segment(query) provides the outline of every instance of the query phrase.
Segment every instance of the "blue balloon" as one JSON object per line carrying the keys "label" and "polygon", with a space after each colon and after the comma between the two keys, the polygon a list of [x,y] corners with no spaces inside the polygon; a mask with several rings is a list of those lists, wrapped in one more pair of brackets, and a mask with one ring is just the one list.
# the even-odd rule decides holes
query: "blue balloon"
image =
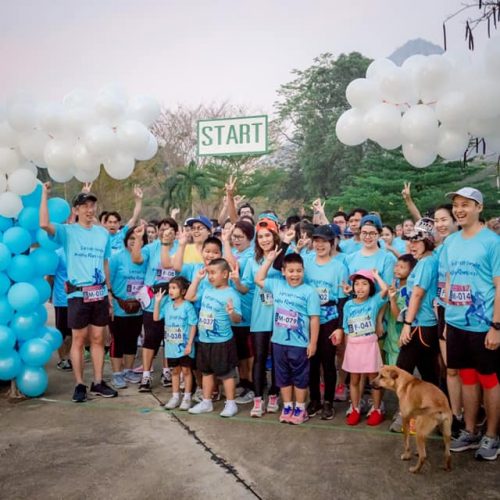
{"label": "blue balloon", "polygon": [[31,244],[31,236],[29,232],[25,229],[18,226],[7,229],[4,234],[2,243],[8,247],[13,254],[19,254],[24,252],[30,248]]}
{"label": "blue balloon", "polygon": [[58,258],[57,254],[53,251],[42,248],[38,248],[31,253],[30,256],[35,268],[35,273],[39,276],[51,275],[55,274],[56,269],[58,264]]}
{"label": "blue balloon", "polygon": [[0,231],[5,231],[14,225],[13,219],[4,217],[5,216],[0,216]]}
{"label": "blue balloon", "polygon": [[11,350],[4,353],[0,354],[0,380],[10,380],[16,377],[20,373],[22,366],[21,358],[16,350]]}
{"label": "blue balloon", "polygon": [[61,198],[52,198],[48,200],[49,218],[50,222],[57,223],[64,223],[69,217],[71,213],[71,209],[69,204],[65,200]]}
{"label": "blue balloon", "polygon": [[41,336],[39,337],[50,343],[53,351],[60,348],[63,343],[63,337],[60,331],[53,327],[45,327]]}
{"label": "blue balloon", "polygon": [[16,313],[10,323],[11,328],[14,332],[18,341],[23,342],[39,336],[40,330],[40,318],[35,314],[24,314]]}
{"label": "blue balloon", "polygon": [[36,207],[31,207],[29,206],[22,209],[18,216],[18,224],[23,228],[29,231],[36,231],[39,227],[39,209]]}
{"label": "blue balloon", "polygon": [[43,326],[47,321],[48,317],[48,313],[46,308],[44,304],[40,304],[32,314],[36,315],[39,321],[40,326]]}
{"label": "blue balloon", "polygon": [[0,325],[7,325],[11,320],[14,314],[14,311],[10,305],[7,299],[7,297],[3,296],[5,297],[0,297]]}
{"label": "blue balloon", "polygon": [[2,271],[8,268],[10,264],[12,258],[10,249],[2,242],[1,244],[0,242],[0,271]]}
{"label": "blue balloon", "polygon": [[0,231],[0,242],[4,241],[3,240],[3,233],[4,232]]}
{"label": "blue balloon", "polygon": [[53,240],[52,237],[50,237],[46,231],[42,229],[38,229],[37,234],[37,241],[41,247],[42,247],[49,250],[55,250],[61,246]]}
{"label": "blue balloon", "polygon": [[45,279],[41,277],[37,277],[30,282],[36,289],[38,293],[39,297],[39,304],[42,304],[49,300],[51,295],[51,288],[49,284]]}
{"label": "blue balloon", "polygon": [[16,255],[12,260],[7,270],[7,274],[13,281],[18,282],[28,282],[32,280],[35,272],[34,264],[28,255]]}
{"label": "blue balloon", "polygon": [[46,370],[42,367],[38,366],[38,367],[23,365],[20,371],[16,378],[16,384],[21,393],[29,397],[37,397],[42,395],[46,390],[48,386],[48,376]]}
{"label": "blue balloon", "polygon": [[28,313],[37,307],[40,302],[40,295],[36,287],[29,283],[20,282],[13,285],[10,289],[7,295],[8,301],[12,308],[21,313]]}
{"label": "blue balloon", "polygon": [[21,196],[21,199],[24,207],[31,206],[35,207],[39,207],[41,202],[42,188],[42,186],[40,182],[38,182],[36,187],[31,194]]}
{"label": "blue balloon", "polygon": [[51,344],[42,338],[34,338],[25,342],[20,349],[19,353],[23,362],[29,366],[44,366],[50,360],[53,350]]}
{"label": "blue balloon", "polygon": [[11,282],[9,278],[6,273],[2,272],[0,272],[0,296],[1,296],[5,295],[8,291],[11,285]]}
{"label": "blue balloon", "polygon": [[14,349],[16,341],[16,335],[12,329],[4,325],[0,325],[0,355],[13,349]]}

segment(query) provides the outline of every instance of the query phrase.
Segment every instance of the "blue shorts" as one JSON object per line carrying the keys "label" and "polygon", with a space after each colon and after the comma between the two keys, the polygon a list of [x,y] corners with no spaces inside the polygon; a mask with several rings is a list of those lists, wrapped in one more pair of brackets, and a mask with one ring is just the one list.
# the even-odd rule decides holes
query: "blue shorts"
{"label": "blue shorts", "polygon": [[284,387],[293,386],[299,389],[307,389],[309,384],[309,360],[307,356],[307,349],[304,347],[288,346],[272,343],[275,370],[276,384],[279,388]]}

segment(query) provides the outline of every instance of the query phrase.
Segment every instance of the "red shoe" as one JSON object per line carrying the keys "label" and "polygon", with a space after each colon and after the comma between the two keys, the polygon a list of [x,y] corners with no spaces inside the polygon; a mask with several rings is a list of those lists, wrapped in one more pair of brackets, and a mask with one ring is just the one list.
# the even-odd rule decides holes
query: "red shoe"
{"label": "red shoe", "polygon": [[346,414],[346,421],[347,425],[353,426],[358,424],[360,422],[361,416],[359,409],[355,408],[352,407],[352,404]]}
{"label": "red shoe", "polygon": [[372,410],[369,414],[367,420],[367,425],[374,426],[376,426],[380,424],[384,421],[384,415],[383,415],[381,410],[372,408]]}

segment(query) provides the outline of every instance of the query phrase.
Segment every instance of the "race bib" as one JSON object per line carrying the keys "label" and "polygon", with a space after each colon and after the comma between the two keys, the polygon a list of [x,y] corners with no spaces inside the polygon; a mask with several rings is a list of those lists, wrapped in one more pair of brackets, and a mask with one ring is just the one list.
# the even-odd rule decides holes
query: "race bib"
{"label": "race bib", "polygon": [[318,294],[320,299],[320,304],[323,305],[329,302],[329,292],[328,288],[324,287],[320,288],[316,288]]}
{"label": "race bib", "polygon": [[468,306],[472,304],[472,297],[471,290],[469,285],[452,285],[450,292],[450,304],[457,306]]}
{"label": "race bib", "polygon": [[199,321],[198,326],[199,324],[199,328],[202,328],[206,330],[213,330],[215,321],[214,314],[211,312],[203,310],[200,311]]}
{"label": "race bib", "polygon": [[437,295],[437,296],[441,301],[445,301],[446,297],[446,283],[444,282],[438,282]]}
{"label": "race bib", "polygon": [[369,315],[363,315],[361,316],[355,316],[348,319],[348,335],[355,336],[363,336],[370,335],[375,333],[375,329],[371,319]]}
{"label": "race bib", "polygon": [[87,303],[100,301],[104,299],[106,295],[105,291],[105,287],[102,285],[95,285],[91,286],[86,286],[82,288],[83,296],[83,303]]}
{"label": "race bib", "polygon": [[136,300],[138,300],[141,305],[142,309],[147,309],[151,303],[152,297],[153,297],[153,293],[149,287],[145,285],[139,289],[139,290],[135,296]]}
{"label": "race bib", "polygon": [[165,327],[165,340],[167,343],[176,344],[182,344],[183,342],[183,332],[181,327],[169,326],[170,327]]}
{"label": "race bib", "polygon": [[260,294],[260,299],[262,304],[266,306],[272,306],[274,301],[273,302],[273,297],[272,293],[262,291]]}
{"label": "race bib", "polygon": [[176,273],[174,269],[168,268],[170,269],[158,268],[156,272],[156,280],[159,281],[164,282],[168,282],[176,276]]}
{"label": "race bib", "polygon": [[140,289],[144,286],[144,282],[139,280],[127,280],[126,289],[126,293],[128,297],[134,297],[139,293]]}
{"label": "race bib", "polygon": [[292,311],[287,310],[282,308],[277,308],[275,315],[275,325],[279,327],[294,330],[298,329],[298,319],[299,315],[298,312]]}

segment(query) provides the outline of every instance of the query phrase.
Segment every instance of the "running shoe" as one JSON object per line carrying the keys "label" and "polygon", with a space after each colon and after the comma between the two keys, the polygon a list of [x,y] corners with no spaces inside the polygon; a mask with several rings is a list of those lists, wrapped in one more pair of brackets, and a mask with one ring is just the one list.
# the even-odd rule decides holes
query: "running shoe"
{"label": "running shoe", "polygon": [[178,407],[180,403],[180,397],[178,396],[172,396],[164,406],[165,409],[168,410],[172,410]]}
{"label": "running shoe", "polygon": [[331,420],[333,419],[335,415],[335,411],[331,402],[327,401],[325,401],[320,416],[321,420]]}
{"label": "running shoe", "polygon": [[500,439],[497,437],[494,438],[484,435],[481,440],[479,449],[475,453],[475,458],[479,460],[487,460],[491,461],[496,460],[500,453]]}
{"label": "running shoe", "polygon": [[161,379],[161,383],[163,387],[171,387],[172,385],[172,376],[170,370],[166,372],[162,372]]}
{"label": "running shoe", "polygon": [[398,412],[394,417],[392,423],[390,424],[389,431],[392,432],[397,433],[401,433],[403,432],[402,425],[402,415]]}
{"label": "running shoe", "polygon": [[279,420],[280,423],[290,423],[290,420],[293,415],[294,411],[293,407],[291,406],[284,406],[280,415]]}
{"label": "running shoe", "polygon": [[184,397],[179,407],[179,410],[184,411],[186,411],[190,409],[192,404],[192,402],[191,398],[188,398]]}
{"label": "running shoe", "polygon": [[138,392],[143,392],[143,393],[147,392],[151,392],[152,385],[152,381],[151,377],[144,377],[143,375],[140,385],[139,384]]}
{"label": "running shoe", "polygon": [[202,401],[189,409],[189,413],[192,414],[199,414],[211,412],[213,411],[213,405],[211,401],[209,399],[208,401],[202,400]]}
{"label": "running shoe", "polygon": [[372,426],[376,426],[381,424],[384,420],[384,416],[380,408],[376,408],[376,410],[373,406],[368,413],[367,421],[367,425]]}
{"label": "running shoe", "polygon": [[254,401],[255,395],[254,391],[253,391],[249,389],[245,389],[234,401],[238,404],[248,404]]}
{"label": "running shoe", "polygon": [[127,382],[134,384],[138,384],[142,381],[142,376],[139,374],[130,369],[126,369],[128,370],[124,370],[123,375],[124,380]]}
{"label": "running shoe", "polygon": [[269,395],[268,397],[268,401],[266,411],[269,413],[277,413],[279,410],[279,396],[277,395]]}
{"label": "running shoe", "polygon": [[257,397],[252,401],[254,402],[253,407],[251,410],[250,415],[251,417],[258,418],[262,417],[265,413],[264,403],[261,397]]}
{"label": "running shoe", "polygon": [[104,380],[97,384],[91,383],[90,392],[91,394],[99,396],[106,398],[110,398],[117,397],[118,394],[117,391],[108,386]]}
{"label": "running shoe", "polygon": [[117,389],[123,389],[128,387],[122,372],[112,373],[112,385]]}
{"label": "running shoe", "polygon": [[334,400],[337,401],[347,401],[348,395],[348,389],[346,385],[344,384],[340,384],[336,387],[335,391]]}
{"label": "running shoe", "polygon": [[310,401],[307,407],[307,412],[309,417],[313,417],[317,415],[317,413],[321,410],[323,406],[322,406],[321,402],[313,400],[311,401]]}
{"label": "running shoe", "polygon": [[197,403],[200,403],[203,399],[203,392],[201,387],[197,387],[192,399]]}
{"label": "running shoe", "polygon": [[451,440],[450,449],[453,452],[460,452],[465,451],[471,449],[477,449],[480,447],[481,439],[481,434],[474,434],[464,429],[465,430],[460,431],[458,438]]}
{"label": "running shoe", "polygon": [[77,403],[81,403],[87,401],[87,386],[86,386],[82,384],[78,384],[75,388],[72,399],[73,402]]}
{"label": "running shoe", "polygon": [[293,425],[299,425],[305,423],[309,418],[307,411],[308,410],[296,406],[292,415],[289,420],[289,423]]}
{"label": "running shoe", "polygon": [[346,421],[347,425],[353,426],[359,424],[361,418],[361,414],[358,408],[353,408],[352,403],[346,413]]}
{"label": "running shoe", "polygon": [[62,371],[72,371],[72,364],[71,360],[67,359],[63,359],[57,363],[57,368]]}
{"label": "running shoe", "polygon": [[238,413],[238,409],[237,405],[234,401],[228,402],[230,401],[226,401],[224,408],[220,414],[221,417],[229,418],[234,416]]}

